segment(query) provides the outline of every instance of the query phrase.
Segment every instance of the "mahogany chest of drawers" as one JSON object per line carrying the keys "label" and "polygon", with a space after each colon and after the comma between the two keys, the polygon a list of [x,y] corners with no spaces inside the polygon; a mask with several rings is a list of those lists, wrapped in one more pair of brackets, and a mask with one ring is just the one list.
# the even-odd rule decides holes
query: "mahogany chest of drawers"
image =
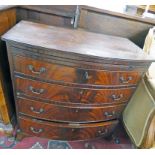
{"label": "mahogany chest of drawers", "polygon": [[6,41],[13,86],[16,105],[18,124],[21,131],[30,135],[45,137],[47,138],[61,140],[80,140],[107,136],[112,133],[118,123],[122,112],[135,90],[139,81],[147,70],[154,58],[147,55],[137,46],[126,38],[123,38],[98,34],[79,30],[74,30],[50,26],[25,21],[21,21],[1,38]]}

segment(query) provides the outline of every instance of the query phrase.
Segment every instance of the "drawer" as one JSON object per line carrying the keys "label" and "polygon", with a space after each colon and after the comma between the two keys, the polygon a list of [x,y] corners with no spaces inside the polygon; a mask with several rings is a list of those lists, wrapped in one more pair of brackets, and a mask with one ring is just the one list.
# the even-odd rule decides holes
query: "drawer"
{"label": "drawer", "polygon": [[132,94],[135,88],[131,88],[111,89],[86,89],[75,87],[64,86],[60,85],[47,83],[33,80],[21,78],[17,77],[16,79],[17,95],[24,94],[28,95],[32,97],[35,97],[48,100],[61,102],[65,103],[64,102],[68,104],[68,102],[73,103],[94,104],[116,103],[127,102]]}
{"label": "drawer", "polygon": [[31,119],[27,117],[21,116],[19,116],[19,124],[20,128],[22,131],[23,132],[33,136],[43,137],[55,140],[85,140],[94,138],[107,136],[110,132],[112,132],[118,123],[118,121],[111,121],[100,123],[81,124],[75,124],[59,123],[44,121],[40,121],[36,119]]}
{"label": "drawer", "polygon": [[142,72],[130,71],[113,71],[95,70],[91,70],[87,69],[77,68],[66,66],[55,64],[50,63],[21,56],[14,56],[13,59],[14,59],[15,71],[21,73],[32,76],[38,78],[51,81],[51,80],[56,81],[71,83],[85,84],[90,85],[135,85],[139,81],[142,74]]}
{"label": "drawer", "polygon": [[19,113],[42,119],[53,121],[68,122],[96,122],[109,120],[118,118],[123,110],[124,110],[125,106],[124,104],[112,106],[92,107],[80,106],[82,107],[72,106],[65,106],[53,104],[50,104],[32,100],[28,99],[26,99],[18,98],[17,101],[18,109]]}

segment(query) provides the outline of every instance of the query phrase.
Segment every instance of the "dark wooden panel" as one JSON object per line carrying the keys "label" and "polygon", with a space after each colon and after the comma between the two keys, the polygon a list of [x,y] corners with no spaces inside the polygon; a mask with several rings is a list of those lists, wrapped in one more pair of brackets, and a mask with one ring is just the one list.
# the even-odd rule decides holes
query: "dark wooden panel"
{"label": "dark wooden panel", "polygon": [[64,122],[86,122],[84,123],[93,122],[105,121],[114,119],[119,118],[120,114],[121,114],[125,107],[125,104],[110,106],[94,107],[80,106],[62,106],[54,104],[51,104],[43,102],[36,101],[24,98],[18,98],[17,100],[17,104],[19,113],[42,119],[46,120]]}
{"label": "dark wooden panel", "polygon": [[41,6],[33,6],[27,5],[29,6],[21,6],[17,8],[17,21],[24,20],[34,21],[39,23],[43,23],[45,24],[57,26],[66,27],[72,28],[74,25],[74,21],[76,10],[76,6],[55,6],[57,5],[49,6],[45,6],[47,5]]}
{"label": "dark wooden panel", "polygon": [[60,16],[69,17],[74,17],[76,11],[76,7],[78,6],[74,5],[20,5],[22,6],[18,6],[21,8],[34,11],[38,12],[42,12],[44,13],[56,15]]}
{"label": "dark wooden panel", "polygon": [[[13,102],[14,104],[12,89],[10,75],[8,61],[6,47],[4,42],[0,40],[0,113],[2,121],[4,124],[8,124],[11,123],[11,120],[14,113],[14,107]],[[11,9],[0,11],[0,36],[4,34],[7,31],[13,26],[15,25],[16,21],[16,10],[13,8]]]}
{"label": "dark wooden panel", "polygon": [[13,57],[14,61],[15,71],[21,73],[46,80],[51,80],[64,82],[85,84],[98,85],[113,85],[111,86],[118,85],[132,85],[137,84],[137,83],[140,79],[142,72],[118,71],[113,72],[101,70],[88,70],[86,69],[69,67],[61,65],[50,63],[44,62],[46,61],[41,61],[29,58],[27,57],[15,56]]}
{"label": "dark wooden panel", "polygon": [[28,57],[33,59],[42,61],[56,64],[66,66],[70,66],[76,68],[83,68],[91,70],[98,70],[117,71],[131,71],[146,72],[151,63],[149,62],[135,62],[123,60],[111,59],[103,59],[87,57],[83,55],[73,54],[65,52],[65,55],[64,52],[55,50],[49,50],[41,48],[35,48],[32,46],[27,45],[18,43],[19,44],[10,42],[12,44],[8,43],[9,51],[12,55],[13,53],[13,57],[20,56]]}
{"label": "dark wooden panel", "polygon": [[39,121],[27,118],[28,117],[23,117],[19,116],[19,124],[22,131],[23,132],[27,133],[30,135],[36,136],[43,137],[55,140],[85,140],[100,137],[104,137],[108,135],[109,133],[113,131],[116,126],[118,122],[119,121],[112,121],[99,123],[87,124],[72,124],[58,123],[43,121]]}
{"label": "dark wooden panel", "polygon": [[70,102],[76,104],[74,103],[93,104],[97,104],[112,103],[116,103],[127,102],[131,96],[134,91],[134,88],[110,89],[85,89],[72,87],[59,85],[55,84],[50,84],[37,81],[33,80],[20,78],[16,78],[15,83],[16,81],[16,83],[17,94],[22,94],[22,93],[33,97],[34,96],[39,98],[63,102]]}

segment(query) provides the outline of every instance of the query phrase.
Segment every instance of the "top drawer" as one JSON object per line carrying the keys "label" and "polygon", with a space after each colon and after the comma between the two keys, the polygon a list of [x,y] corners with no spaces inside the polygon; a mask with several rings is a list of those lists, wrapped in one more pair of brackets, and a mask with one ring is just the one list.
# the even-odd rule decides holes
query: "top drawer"
{"label": "top drawer", "polygon": [[15,69],[16,72],[22,73],[38,78],[51,81],[51,80],[55,81],[73,83],[89,85],[112,85],[110,86],[117,85],[135,85],[139,81],[142,74],[142,72],[130,71],[115,71],[95,70],[85,69],[66,66],[56,64],[42,61],[34,59],[28,57],[18,56],[13,56]]}

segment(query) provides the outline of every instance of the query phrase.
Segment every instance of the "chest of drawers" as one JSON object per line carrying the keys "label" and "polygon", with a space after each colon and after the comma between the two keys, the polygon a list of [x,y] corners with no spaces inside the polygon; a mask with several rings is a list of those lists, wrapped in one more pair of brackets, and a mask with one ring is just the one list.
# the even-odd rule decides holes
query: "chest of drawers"
{"label": "chest of drawers", "polygon": [[25,21],[21,21],[1,38],[6,41],[14,92],[18,124],[21,131],[30,135],[45,137],[47,138],[61,140],[80,140],[106,136],[113,132],[119,121],[121,114],[136,88],[138,83],[150,65],[154,58],[147,55],[137,46],[127,39],[118,37],[103,35],[77,30],[73,30],[55,27]]}

